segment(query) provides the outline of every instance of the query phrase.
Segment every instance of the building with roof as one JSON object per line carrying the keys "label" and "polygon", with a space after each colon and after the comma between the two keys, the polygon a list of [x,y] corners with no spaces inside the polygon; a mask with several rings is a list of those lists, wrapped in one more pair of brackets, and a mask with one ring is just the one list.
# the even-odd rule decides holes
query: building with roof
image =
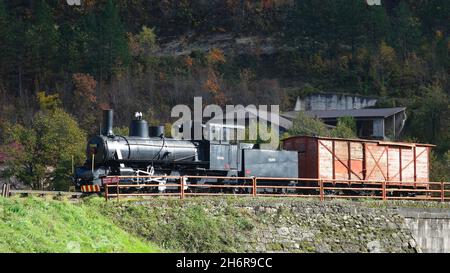
{"label": "building with roof", "polygon": [[279,130],[280,135],[289,130],[293,125],[293,121],[301,111],[312,117],[322,120],[329,129],[334,128],[337,124],[339,118],[344,117],[352,117],[356,120],[357,135],[359,138],[381,140],[397,140],[400,136],[403,130],[407,118],[405,107],[383,108],[369,108],[347,109],[333,109],[335,105],[331,105],[328,109],[316,109],[284,112],[280,114],[274,113],[253,107],[243,107],[230,113],[225,111],[221,114],[214,116],[215,119],[223,122],[223,124],[229,124],[242,125],[245,129],[252,121],[256,120],[261,123],[262,122],[271,126],[275,125]]}
{"label": "building with roof", "polygon": [[[338,119],[342,117],[352,117],[356,120],[357,132],[358,137],[368,139],[377,139],[386,140],[391,139],[393,140],[398,139],[403,130],[407,118],[406,113],[406,107],[396,107],[394,108],[367,108],[359,109],[337,110],[310,110],[305,112],[308,116],[321,119],[324,123],[330,126],[336,126]],[[282,114],[281,116],[293,121],[300,111],[290,111]]]}

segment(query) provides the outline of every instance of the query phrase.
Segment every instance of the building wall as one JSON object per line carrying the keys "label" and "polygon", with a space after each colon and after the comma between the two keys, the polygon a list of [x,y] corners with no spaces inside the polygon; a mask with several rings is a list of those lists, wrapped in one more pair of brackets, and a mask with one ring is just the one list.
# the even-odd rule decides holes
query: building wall
{"label": "building wall", "polygon": [[402,133],[407,116],[406,116],[405,112],[401,112],[396,114],[385,119],[385,136],[394,140],[394,139],[398,139],[400,134]]}
{"label": "building wall", "polygon": [[373,136],[380,137],[384,137],[385,135],[385,128],[384,119],[380,118],[381,119],[374,119],[373,122]]}
{"label": "building wall", "polygon": [[338,110],[359,109],[376,105],[377,99],[365,97],[344,95],[332,94],[314,94],[306,97],[302,99],[298,97],[294,110],[298,111],[301,110],[309,111],[310,110]]}

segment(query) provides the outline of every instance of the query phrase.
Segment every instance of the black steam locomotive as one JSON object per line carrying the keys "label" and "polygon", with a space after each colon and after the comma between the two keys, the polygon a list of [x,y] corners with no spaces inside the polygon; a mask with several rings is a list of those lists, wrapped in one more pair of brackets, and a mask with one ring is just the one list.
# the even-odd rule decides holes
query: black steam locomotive
{"label": "black steam locomotive", "polygon": [[[258,149],[255,144],[234,142],[227,138],[227,131],[233,129],[222,125],[209,125],[210,127],[203,126],[203,130],[210,130],[221,137],[198,140],[175,139],[164,137],[164,126],[149,126],[140,113],[136,114],[129,127],[129,136],[115,135],[113,131],[113,110],[104,110],[103,115],[103,122],[101,134],[90,139],[87,145],[87,158],[84,166],[76,168],[74,179],[75,186],[86,192],[101,190],[103,178],[107,176],[133,176],[135,177],[121,179],[120,182],[127,183],[167,183],[166,179],[138,178],[134,176],[172,176],[189,175],[193,176],[260,177],[298,178],[298,156],[296,151],[264,150]],[[221,180],[206,178],[191,179],[186,183],[239,183],[237,179]],[[281,183],[279,180],[267,183]]]}

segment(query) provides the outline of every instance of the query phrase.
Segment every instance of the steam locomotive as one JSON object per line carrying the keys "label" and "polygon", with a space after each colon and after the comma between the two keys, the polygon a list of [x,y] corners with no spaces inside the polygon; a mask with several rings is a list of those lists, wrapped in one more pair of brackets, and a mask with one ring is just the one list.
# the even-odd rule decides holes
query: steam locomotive
{"label": "steam locomotive", "polygon": [[[128,136],[115,135],[113,131],[113,110],[104,110],[101,134],[90,139],[87,144],[85,165],[75,169],[74,180],[75,186],[85,192],[94,192],[102,190],[102,180],[108,176],[121,176],[130,178],[121,179],[119,183],[154,183],[163,184],[169,182],[168,179],[136,178],[136,176],[178,176],[182,175],[199,176],[204,176],[204,178],[191,179],[186,183],[203,183],[207,184],[222,183],[239,183],[243,182],[236,179],[217,179],[205,178],[208,176],[235,177],[261,177],[298,178],[298,155],[296,151],[271,150],[261,150],[255,144],[243,143],[229,139],[229,131],[236,129],[218,124],[203,125],[203,130],[209,130],[210,136],[214,134],[219,137],[202,138],[201,140],[177,139],[165,137],[163,126],[149,126],[140,113],[136,113],[130,124]],[[289,180],[283,181],[273,181],[267,180],[266,183],[289,183]],[[179,181],[169,181],[173,183],[179,183]],[[156,191],[159,187],[154,187]]]}

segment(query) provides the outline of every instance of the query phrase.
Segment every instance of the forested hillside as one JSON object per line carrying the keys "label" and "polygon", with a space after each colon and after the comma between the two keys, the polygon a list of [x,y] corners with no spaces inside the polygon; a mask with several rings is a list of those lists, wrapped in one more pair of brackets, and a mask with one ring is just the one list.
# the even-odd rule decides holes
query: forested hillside
{"label": "forested hillside", "polygon": [[[170,109],[178,103],[193,104],[193,95],[202,95],[205,103],[230,104],[280,104],[282,110],[292,110],[296,96],[322,91],[361,94],[379,97],[380,106],[408,106],[408,122],[404,139],[437,144],[436,155],[440,160],[438,168],[445,169],[450,162],[450,81],[450,41],[449,36],[450,2],[446,0],[383,0],[381,6],[368,6],[364,0],[166,0],[83,0],[81,6],[70,6],[60,0],[0,0],[0,119],[3,143],[18,139],[36,144],[31,150],[42,147],[39,136],[43,130],[51,131],[45,122],[45,112],[63,111],[71,114],[66,118],[77,122],[82,131],[77,139],[98,132],[100,108],[111,107],[116,110],[116,126],[125,126],[133,111],[142,111],[152,123],[164,124],[170,122]],[[63,160],[58,157],[48,158],[52,162],[64,162],[66,168],[70,159],[66,155]],[[76,140],[71,154],[81,145]],[[34,152],[34,158],[40,158],[40,153]],[[35,119],[42,120],[40,124],[33,124]],[[19,129],[11,124],[21,124]],[[82,151],[76,158],[82,159]],[[26,128],[34,128],[31,133]]]}

